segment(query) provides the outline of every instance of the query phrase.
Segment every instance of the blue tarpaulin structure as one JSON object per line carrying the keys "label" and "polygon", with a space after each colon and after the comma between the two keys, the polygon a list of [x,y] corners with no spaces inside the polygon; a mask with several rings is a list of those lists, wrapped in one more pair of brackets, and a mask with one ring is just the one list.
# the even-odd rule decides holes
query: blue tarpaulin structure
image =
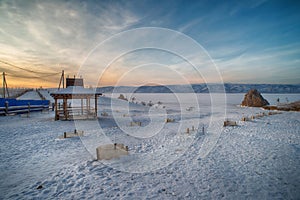
{"label": "blue tarpaulin structure", "polygon": [[48,109],[50,101],[48,100],[20,100],[14,99],[0,98],[0,114],[22,113],[27,112],[40,111],[46,109]]}
{"label": "blue tarpaulin structure", "polygon": [[0,107],[5,107],[5,102],[8,102],[9,106],[22,106],[26,105],[27,106],[28,104],[33,105],[49,105],[49,100],[22,100],[12,99],[0,98]]}

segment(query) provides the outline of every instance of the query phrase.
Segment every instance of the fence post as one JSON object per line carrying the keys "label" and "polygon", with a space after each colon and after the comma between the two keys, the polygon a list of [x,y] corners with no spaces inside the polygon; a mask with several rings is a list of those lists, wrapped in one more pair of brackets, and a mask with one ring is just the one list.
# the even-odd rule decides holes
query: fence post
{"label": "fence post", "polygon": [[9,103],[8,101],[5,101],[5,114],[8,115],[8,111]]}
{"label": "fence post", "polygon": [[27,117],[31,116],[30,115],[30,102],[28,102],[28,110]]}

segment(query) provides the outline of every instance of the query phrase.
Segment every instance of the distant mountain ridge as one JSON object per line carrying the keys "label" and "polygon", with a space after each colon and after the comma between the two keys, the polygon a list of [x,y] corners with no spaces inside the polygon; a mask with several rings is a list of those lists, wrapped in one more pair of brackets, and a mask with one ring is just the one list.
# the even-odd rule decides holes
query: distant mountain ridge
{"label": "distant mountain ridge", "polygon": [[[192,92],[199,93],[218,93],[223,92],[223,84],[194,84],[192,85],[168,85],[164,86],[160,85],[158,86],[143,86],[139,87],[129,86],[119,86],[115,87],[111,86],[97,88],[97,92],[108,93],[116,92],[121,93],[132,93],[130,92],[139,93],[194,93]],[[300,84],[246,84],[242,84],[224,83],[225,93],[245,93],[252,89],[257,89],[261,93],[300,93]]]}

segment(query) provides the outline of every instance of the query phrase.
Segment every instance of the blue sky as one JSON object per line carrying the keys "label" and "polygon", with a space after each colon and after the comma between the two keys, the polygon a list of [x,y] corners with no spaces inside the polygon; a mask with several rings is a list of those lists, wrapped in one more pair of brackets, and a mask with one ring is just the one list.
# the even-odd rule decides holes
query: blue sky
{"label": "blue sky", "polygon": [[[59,75],[50,75],[50,73],[58,73],[63,69],[70,75],[83,71],[83,63],[92,50],[100,43],[120,32],[143,27],[159,27],[181,32],[201,45],[217,66],[224,82],[243,83],[277,83],[300,84],[300,3],[296,1],[257,0],[247,1],[190,1],[78,1],[26,1],[0,0],[0,62],[0,70],[7,73],[8,82],[12,86],[25,86],[36,87],[41,85],[45,87],[56,86],[59,80]],[[101,85],[113,85],[123,77],[127,77],[122,84],[131,85],[151,83],[164,84],[177,84],[184,83],[186,78],[191,83],[203,82],[203,78],[196,75],[191,66],[183,62],[180,57],[164,52],[142,50],[138,52],[132,52],[117,59],[101,77],[97,74],[93,74],[93,70],[82,76],[90,81],[91,86],[96,80],[101,79]],[[103,70],[105,66],[99,64],[120,47],[113,45],[100,55],[94,57],[93,68],[99,68]],[[207,73],[206,82],[216,82],[214,73]],[[168,42],[158,37],[156,42],[162,44]],[[185,46],[184,42],[176,41],[177,47]],[[142,35],[135,35],[136,39],[141,41]],[[210,71],[208,65],[200,69]],[[191,55],[191,59],[195,59],[199,55]],[[176,79],[174,73],[180,74]],[[27,69],[23,70],[11,65]],[[147,37],[143,36],[146,42]]]}

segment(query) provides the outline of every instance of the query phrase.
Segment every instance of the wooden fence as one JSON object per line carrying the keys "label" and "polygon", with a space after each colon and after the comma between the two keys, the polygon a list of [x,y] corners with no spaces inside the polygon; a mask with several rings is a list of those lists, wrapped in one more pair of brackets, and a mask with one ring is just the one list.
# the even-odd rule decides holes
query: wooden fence
{"label": "wooden fence", "polygon": [[47,100],[23,100],[9,99],[5,99],[1,98],[0,101],[0,115],[20,114],[25,113],[35,112],[38,111],[49,110],[49,101]]}

